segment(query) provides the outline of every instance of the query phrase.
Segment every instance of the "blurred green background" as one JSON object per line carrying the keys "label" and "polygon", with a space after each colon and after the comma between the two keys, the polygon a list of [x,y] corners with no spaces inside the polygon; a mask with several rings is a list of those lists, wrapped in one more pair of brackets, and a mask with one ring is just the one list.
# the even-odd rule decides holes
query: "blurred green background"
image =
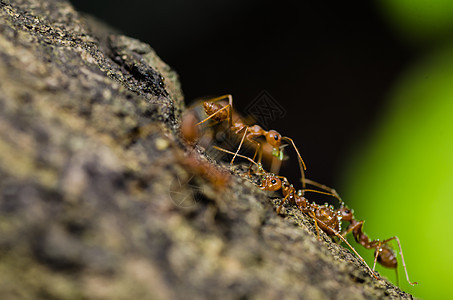
{"label": "blurred green background", "polygon": [[[410,279],[419,282],[418,286],[412,287],[407,283],[401,262],[398,271],[401,288],[422,299],[447,299],[452,297],[449,287],[453,265],[450,252],[453,247],[453,233],[450,227],[450,217],[453,211],[453,28],[453,1],[441,0],[437,1],[388,0],[378,2],[382,15],[408,46],[418,49],[418,54],[413,64],[406,69],[395,82],[386,99],[387,103],[380,113],[380,118],[368,138],[345,163],[340,190],[348,203],[354,208],[357,218],[366,220],[364,231],[373,239],[377,238],[384,239],[397,234],[401,241]],[[378,267],[379,272],[395,283],[395,271]],[[357,247],[371,265],[373,258],[373,250],[366,251]]]}

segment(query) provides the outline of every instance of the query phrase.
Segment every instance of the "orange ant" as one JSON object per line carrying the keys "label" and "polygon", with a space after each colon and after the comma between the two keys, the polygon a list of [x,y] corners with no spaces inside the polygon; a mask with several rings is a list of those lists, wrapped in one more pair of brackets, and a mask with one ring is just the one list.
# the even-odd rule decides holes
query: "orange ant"
{"label": "orange ant", "polygon": [[379,239],[375,240],[371,240],[362,230],[364,220],[358,221],[354,218],[353,211],[346,207],[341,207],[339,210],[343,221],[350,222],[350,223],[347,229],[341,234],[344,238],[348,233],[352,232],[357,243],[358,243],[367,249],[375,249],[375,256],[373,270],[374,271],[377,262],[386,267],[395,269],[397,281],[398,281],[397,260],[394,250],[387,244],[392,240],[396,240],[398,245],[401,258],[407,280],[409,284],[413,286],[419,283],[415,282],[411,282],[409,278],[399,238],[396,236],[380,241]]}
{"label": "orange ant", "polygon": [[[204,178],[212,184],[217,190],[221,190],[225,188],[231,178],[228,173],[212,164],[207,161],[202,160],[201,155],[200,157],[194,148],[189,148],[185,156],[180,158],[180,163],[193,173]],[[199,137],[199,129],[196,125],[197,120],[196,117],[192,111],[189,111],[183,114],[181,122],[180,133],[181,137],[187,142],[190,147],[194,147]]]}
{"label": "orange ant", "polygon": [[[350,223],[346,230],[340,234],[344,239],[348,233],[352,232],[357,243],[368,249],[375,249],[375,257],[372,271],[374,272],[377,262],[385,267],[395,269],[397,281],[398,281],[397,265],[398,266],[396,255],[393,249],[388,244],[391,240],[396,240],[398,245],[401,258],[407,281],[413,286],[419,283],[415,282],[410,282],[400,241],[398,237],[396,236],[380,241],[379,239],[375,240],[371,240],[362,230],[364,221],[357,221],[354,217],[353,210],[347,208],[335,190],[326,186],[317,183],[309,179],[305,179],[307,183],[318,187],[328,191],[336,198],[340,201],[340,206],[337,210],[333,211],[326,208],[322,210],[318,210],[316,214],[316,218],[319,219],[323,218],[329,221],[323,221],[331,227],[338,228],[337,233],[341,228],[341,221],[349,222]],[[320,222],[320,227],[330,235],[336,234],[329,233],[330,228],[323,228],[323,224]],[[333,218],[335,214],[340,222],[337,224]],[[321,211],[324,216],[321,216]]]}
{"label": "orange ant", "polygon": [[193,174],[203,177],[206,180],[211,183],[211,184],[216,190],[220,191],[224,190],[229,183],[230,179],[230,174],[223,169],[207,161],[202,160],[195,152],[187,152],[179,161],[182,166],[183,166]]}
{"label": "orange ant", "polygon": [[[340,210],[334,210],[332,206],[324,205],[318,205],[314,203],[309,203],[307,199],[303,196],[305,192],[312,192],[332,196],[336,198],[340,201],[341,207],[344,207],[344,203],[338,195],[336,191],[309,179],[305,179],[307,183],[325,189],[329,189],[333,192],[331,193],[310,189],[303,189],[297,192],[293,185],[289,183],[288,179],[283,176],[279,176],[265,172],[261,165],[256,163],[252,158],[238,154],[235,155],[245,159],[246,159],[257,166],[259,170],[263,172],[264,176],[260,185],[260,190],[273,191],[281,190],[284,197],[280,205],[277,209],[277,213],[279,213],[281,208],[286,201],[294,202],[302,212],[307,214],[313,219],[317,233],[318,238],[320,240],[319,227],[330,236],[336,236],[346,244],[365,265],[375,279],[380,280],[372,269],[367,265],[365,261],[345,238],[341,233],[341,225],[342,215]],[[214,146],[215,149],[234,155],[235,153],[219,147]]]}
{"label": "orange ant", "polygon": [[[305,179],[304,170],[306,170],[306,166],[294,142],[291,138],[282,136],[281,134],[274,130],[267,131],[258,125],[247,126],[240,117],[233,119],[233,102],[232,95],[229,94],[211,99],[208,101],[203,102],[203,107],[208,117],[195,125],[200,125],[210,119],[220,122],[227,120],[230,129],[234,134],[238,135],[243,131],[241,141],[230,163],[232,165],[240,150],[245,139],[257,145],[257,147],[252,160],[254,161],[258,153],[258,163],[261,163],[262,151],[262,143],[256,140],[258,137],[264,137],[267,143],[273,147],[273,155],[281,158],[283,154],[281,151],[282,145],[282,141],[287,141],[293,146],[297,154],[302,178],[302,184],[305,188]],[[215,102],[228,98],[228,104],[224,105],[216,103]]]}
{"label": "orange ant", "polygon": [[197,125],[197,120],[195,114],[191,111],[186,111],[182,116],[181,120],[180,133],[181,137],[191,146],[193,147],[196,143],[199,138],[200,133],[199,132],[199,128],[195,125]]}

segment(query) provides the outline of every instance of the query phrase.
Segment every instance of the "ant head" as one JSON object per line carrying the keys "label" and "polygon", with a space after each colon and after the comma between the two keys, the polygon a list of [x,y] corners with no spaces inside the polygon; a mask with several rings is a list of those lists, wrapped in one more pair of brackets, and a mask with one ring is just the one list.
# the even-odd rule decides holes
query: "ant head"
{"label": "ant head", "polygon": [[275,148],[280,148],[281,144],[281,140],[282,138],[281,134],[274,130],[269,130],[265,135],[267,143],[274,147]]}
{"label": "ant head", "polygon": [[341,207],[339,210],[342,220],[347,222],[351,222],[353,218],[353,210],[348,208],[349,207]]}
{"label": "ant head", "polygon": [[277,177],[273,175],[265,176],[261,184],[261,189],[269,191],[276,191],[282,188],[282,181]]}

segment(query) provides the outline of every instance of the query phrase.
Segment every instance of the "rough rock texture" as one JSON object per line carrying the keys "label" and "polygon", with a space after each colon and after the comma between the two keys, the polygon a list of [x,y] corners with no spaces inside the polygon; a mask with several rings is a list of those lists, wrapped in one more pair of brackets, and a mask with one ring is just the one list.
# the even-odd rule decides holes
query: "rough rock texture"
{"label": "rough rock texture", "polygon": [[[317,299],[412,298],[386,281],[373,279],[360,262],[343,247],[333,243],[325,234],[318,242],[310,218],[289,207],[286,218],[276,215],[273,201],[250,180],[223,171],[196,152],[190,154],[178,136],[183,99],[177,76],[155,53],[149,45],[118,34],[96,21],[82,18],[65,0],[16,0],[0,2],[0,299],[147,299],[242,298],[269,299],[282,298]],[[216,181],[219,176],[226,179],[220,183]]]}

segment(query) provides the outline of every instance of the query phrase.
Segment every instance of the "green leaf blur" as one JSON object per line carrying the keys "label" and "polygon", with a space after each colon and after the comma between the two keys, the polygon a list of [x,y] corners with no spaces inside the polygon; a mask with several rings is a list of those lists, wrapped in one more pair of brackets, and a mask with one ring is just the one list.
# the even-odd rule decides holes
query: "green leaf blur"
{"label": "green leaf blur", "polygon": [[[398,268],[400,287],[404,290],[424,299],[445,299],[450,297],[449,283],[453,262],[450,258],[453,245],[453,233],[449,217],[453,211],[453,49],[452,36],[443,36],[442,42],[421,57],[400,78],[389,95],[387,108],[381,113],[381,118],[374,131],[348,162],[340,190],[345,200],[355,211],[357,218],[366,220],[363,230],[373,239],[383,239],[396,235],[400,238],[409,274],[411,280],[420,282],[418,286],[412,287],[406,281],[403,268],[400,259]],[[410,34],[420,33],[420,41],[431,30],[444,33],[451,32],[453,9],[453,1],[392,1],[388,0],[385,12],[396,10],[390,13],[392,19],[396,15],[401,17],[400,26],[406,30],[411,29]],[[353,243],[371,266],[374,258],[372,250],[365,250]],[[378,266],[378,271],[396,284],[395,272]],[[444,12],[439,9],[441,4],[445,4]],[[418,24],[415,13],[420,15]]]}
{"label": "green leaf blur", "polygon": [[384,18],[389,22],[395,31],[399,33],[400,37],[405,40],[417,43],[421,46],[430,46],[431,43],[438,43],[446,39],[451,39],[451,35],[453,27],[453,20],[452,16],[453,10],[453,1],[449,0],[381,0],[375,2],[383,13]]}

